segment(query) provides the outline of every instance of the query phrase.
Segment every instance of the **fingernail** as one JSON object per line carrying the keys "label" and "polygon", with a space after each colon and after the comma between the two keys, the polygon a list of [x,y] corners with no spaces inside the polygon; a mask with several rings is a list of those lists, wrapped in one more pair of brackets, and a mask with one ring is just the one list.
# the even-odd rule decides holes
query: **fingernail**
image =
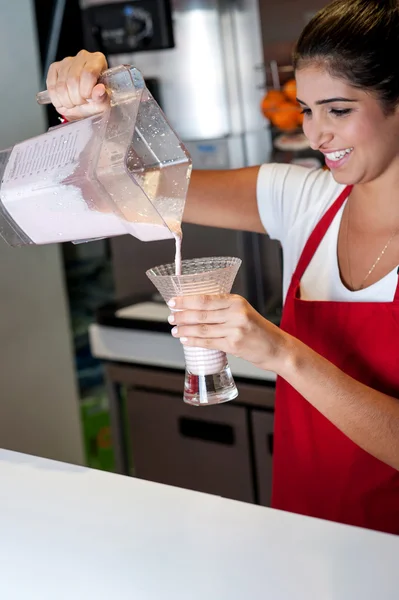
{"label": "fingernail", "polygon": [[185,337],[181,337],[183,338],[180,338],[180,342],[182,343],[186,343],[188,340],[189,339]]}
{"label": "fingernail", "polygon": [[176,327],[174,327],[171,332],[173,334],[171,335],[176,335],[178,332],[178,328]]}
{"label": "fingernail", "polygon": [[169,307],[173,307],[177,304],[176,303],[174,299],[170,299],[172,300],[169,300],[167,304],[168,304]]}
{"label": "fingernail", "polygon": [[169,323],[172,324],[175,322],[175,318],[174,315],[170,315],[168,318]]}

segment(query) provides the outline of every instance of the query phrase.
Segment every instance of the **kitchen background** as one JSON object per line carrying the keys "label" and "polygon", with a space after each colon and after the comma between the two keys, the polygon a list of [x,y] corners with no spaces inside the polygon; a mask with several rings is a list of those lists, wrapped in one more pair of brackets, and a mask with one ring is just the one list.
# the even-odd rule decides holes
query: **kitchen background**
{"label": "kitchen background", "polygon": [[[276,84],[276,66],[289,67],[293,43],[310,16],[328,2],[319,0],[237,1],[174,0],[170,3],[155,0],[124,2],[97,0],[20,0],[14,3],[0,0],[0,47],[2,52],[4,88],[0,102],[2,148],[32,136],[57,123],[57,115],[51,107],[42,110],[35,103],[35,92],[44,87],[44,73],[49,62],[77,52],[83,47],[105,51],[111,63],[130,62],[141,68],[150,88],[192,154],[195,168],[230,168],[269,161],[316,159],[308,150],[295,153],[273,146],[279,134],[262,115],[260,104],[268,88]],[[147,268],[173,258],[173,246],[169,241],[143,244],[128,236],[88,244],[12,249],[0,242],[2,293],[0,299],[0,335],[2,340],[0,370],[0,447],[112,470],[115,465],[109,429],[109,415],[103,365],[90,352],[88,326],[95,321],[97,309],[110,302],[136,294],[154,293],[144,274]],[[278,322],[281,306],[281,257],[278,245],[264,237],[186,226],[183,250],[186,257],[220,254],[239,255],[245,260],[235,290],[248,298],[263,314]],[[141,31],[140,10],[152,10],[157,18],[164,13],[165,29],[156,41],[145,38],[137,42],[137,33]],[[122,29],[120,41],[106,33]],[[138,44],[132,54],[128,32]],[[293,72],[280,70],[283,83]]]}

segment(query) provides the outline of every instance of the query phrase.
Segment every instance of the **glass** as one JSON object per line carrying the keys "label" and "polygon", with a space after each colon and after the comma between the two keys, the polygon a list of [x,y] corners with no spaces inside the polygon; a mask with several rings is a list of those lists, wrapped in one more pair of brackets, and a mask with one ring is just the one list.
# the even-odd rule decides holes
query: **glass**
{"label": "glass", "polygon": [[[175,276],[175,263],[158,266],[147,271],[147,275],[167,303],[172,297],[207,294],[212,295],[230,293],[232,286],[241,263],[241,259],[230,257],[209,257],[182,261],[182,276]],[[186,366],[184,393],[184,401],[189,404],[198,406],[216,404],[232,400],[238,396],[238,391],[231,373],[225,352],[201,348],[183,346]]]}
{"label": "glass", "polygon": [[[140,240],[149,241],[172,238],[179,233],[191,171],[191,158],[147,88],[140,72],[128,65],[108,69],[100,78],[110,97],[109,107],[100,115],[61,125],[0,153],[0,234],[11,246],[71,241],[77,242],[129,233]],[[50,101],[48,92],[40,92],[37,99],[42,105]]]}

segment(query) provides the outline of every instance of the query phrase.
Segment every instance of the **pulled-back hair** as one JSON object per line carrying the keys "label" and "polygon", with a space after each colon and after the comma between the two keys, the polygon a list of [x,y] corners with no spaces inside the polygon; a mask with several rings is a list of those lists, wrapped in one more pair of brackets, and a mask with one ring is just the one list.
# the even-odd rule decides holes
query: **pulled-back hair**
{"label": "pulled-back hair", "polygon": [[346,80],[350,85],[374,93],[379,99],[386,114],[392,113],[399,101],[399,9],[397,0],[335,0],[315,15],[302,32],[294,51],[294,66],[296,70],[309,65],[323,66],[331,76]]}

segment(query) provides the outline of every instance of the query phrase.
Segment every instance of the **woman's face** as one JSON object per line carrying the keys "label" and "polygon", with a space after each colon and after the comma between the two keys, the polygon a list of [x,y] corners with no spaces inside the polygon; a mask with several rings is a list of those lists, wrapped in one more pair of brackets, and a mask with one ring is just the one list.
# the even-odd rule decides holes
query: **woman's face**
{"label": "woman's face", "polygon": [[333,78],[322,67],[310,66],[296,71],[297,89],[297,96],[304,113],[303,129],[313,149],[321,151],[326,156],[326,162],[337,182],[344,184],[366,183],[374,180],[392,167],[399,158],[399,110],[388,116],[383,112],[381,104],[374,95],[353,87],[341,79]]}

